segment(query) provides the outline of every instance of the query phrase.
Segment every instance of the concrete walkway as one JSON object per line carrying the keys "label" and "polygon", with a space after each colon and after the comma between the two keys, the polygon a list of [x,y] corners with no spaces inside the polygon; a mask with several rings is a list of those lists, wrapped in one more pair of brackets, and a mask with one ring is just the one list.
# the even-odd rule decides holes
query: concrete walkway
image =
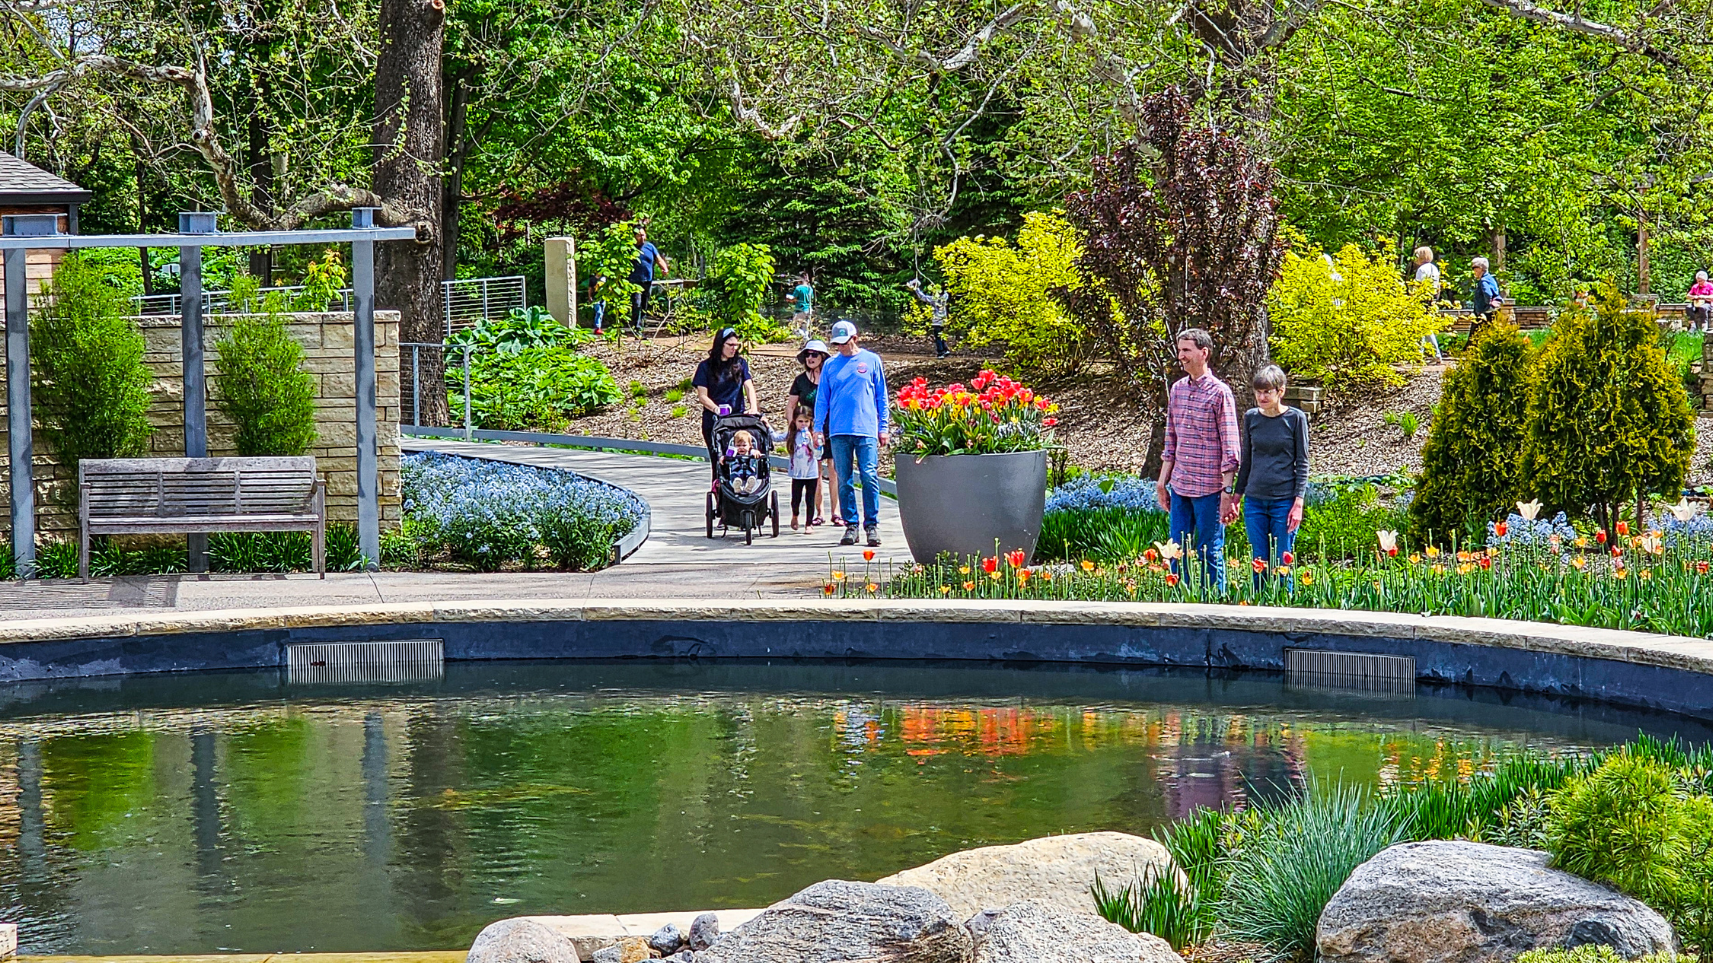
{"label": "concrete walkway", "polygon": [[482,599],[707,598],[816,597],[833,567],[856,572],[911,562],[893,501],[882,499],[882,546],[871,563],[863,561],[860,548],[839,548],[840,529],[830,524],[794,534],[789,527],[789,482],[779,487],[784,515],[779,538],[763,537],[746,546],[740,533],[707,540],[703,513],[710,472],[706,462],[517,445],[405,439],[406,451],[434,449],[449,453],[545,467],[565,468],[631,489],[650,503],[653,529],[646,543],[622,564],[596,573],[524,572],[504,573],[428,572],[330,573],[324,581],[309,575],[184,575],[96,579],[86,586],[75,581],[0,582],[0,610],[7,619],[49,618],[142,610],[201,611],[279,606],[354,605],[393,602],[469,601]]}

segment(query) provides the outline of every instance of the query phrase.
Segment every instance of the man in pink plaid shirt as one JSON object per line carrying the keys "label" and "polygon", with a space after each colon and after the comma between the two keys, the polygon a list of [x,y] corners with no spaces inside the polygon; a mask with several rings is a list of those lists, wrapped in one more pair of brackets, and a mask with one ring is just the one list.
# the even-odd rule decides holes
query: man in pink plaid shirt
{"label": "man in pink plaid shirt", "polygon": [[1234,513],[1232,487],[1240,465],[1240,444],[1234,398],[1230,388],[1208,370],[1207,364],[1213,343],[1208,331],[1197,328],[1181,331],[1176,342],[1178,359],[1187,375],[1170,386],[1162,469],[1157,485],[1158,504],[1169,509],[1169,538],[1184,547],[1192,546],[1202,561],[1203,593],[1210,587],[1221,593],[1225,590],[1224,527]]}

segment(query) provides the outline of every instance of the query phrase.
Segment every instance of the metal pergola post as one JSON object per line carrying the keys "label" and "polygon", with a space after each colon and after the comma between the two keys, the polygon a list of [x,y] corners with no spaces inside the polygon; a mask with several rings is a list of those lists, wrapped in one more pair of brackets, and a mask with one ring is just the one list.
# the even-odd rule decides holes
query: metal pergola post
{"label": "metal pergola post", "polygon": [[[355,384],[358,508],[358,530],[360,550],[370,571],[378,569],[380,558],[380,531],[378,501],[377,383],[374,338],[374,240],[353,239],[352,276],[355,307],[354,316]],[[378,208],[354,208],[351,215],[353,229],[372,229]]]}
{"label": "metal pergola post", "polygon": [[[20,577],[35,574],[35,537],[26,277],[24,267],[28,251],[120,247],[174,247],[198,251],[206,247],[245,247],[298,244],[352,244],[355,290],[356,400],[359,542],[372,568],[379,562],[379,535],[376,365],[374,355],[374,244],[379,241],[414,240],[413,227],[386,228],[374,226],[375,209],[355,209],[352,229],[212,233],[212,215],[200,212],[189,216],[209,218],[206,233],[107,235],[58,235],[56,215],[7,215],[0,233],[0,252],[4,253],[6,285],[8,408],[12,544]],[[193,436],[206,454],[205,383],[199,391],[190,391],[192,378],[202,382],[202,366],[187,362],[192,355],[201,356],[201,336],[186,353],[186,448],[189,455]],[[180,316],[194,315],[184,326],[200,325],[203,301],[199,290],[193,298],[180,300]],[[200,418],[196,430],[191,427],[193,403]],[[196,221],[182,226],[196,228]]]}
{"label": "metal pergola post", "polygon": [[[204,303],[201,272],[202,264],[202,245],[180,245],[181,350],[183,393],[183,425],[185,456],[189,458],[204,458],[208,456],[206,422],[206,378],[203,325]],[[212,212],[185,212],[179,214],[179,232],[183,235],[213,234],[216,230],[217,214]],[[193,533],[187,536],[188,570],[193,573],[207,572],[208,537],[206,533]]]}

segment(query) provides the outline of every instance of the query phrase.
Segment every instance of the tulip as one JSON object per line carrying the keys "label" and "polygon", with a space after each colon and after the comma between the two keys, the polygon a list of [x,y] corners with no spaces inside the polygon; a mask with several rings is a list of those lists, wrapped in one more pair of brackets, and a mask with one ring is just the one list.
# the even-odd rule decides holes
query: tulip
{"label": "tulip", "polygon": [[1253,558],[1252,565],[1253,570],[1257,575],[1265,572],[1267,568],[1267,561],[1262,558]]}
{"label": "tulip", "polygon": [[1541,503],[1537,500],[1533,500],[1526,502],[1520,501],[1516,503],[1519,515],[1527,521],[1534,521],[1536,518],[1541,507]]}
{"label": "tulip", "polygon": [[1687,498],[1682,498],[1680,502],[1668,508],[1679,522],[1689,522],[1697,514],[1698,508],[1687,500]]}
{"label": "tulip", "polygon": [[1021,568],[1024,564],[1026,560],[1026,553],[1022,550],[1018,549],[1007,553],[1005,557],[1008,564],[1014,568]]}
{"label": "tulip", "polygon": [[1441,554],[1439,549],[1435,546],[1430,545],[1426,547],[1425,552],[1426,556],[1431,559],[1436,558]]}
{"label": "tulip", "polygon": [[1599,544],[1604,545],[1607,540],[1607,536],[1604,530],[1598,530],[1595,535],[1595,541]]}
{"label": "tulip", "polygon": [[1087,559],[1083,559],[1080,564],[1084,572],[1091,572],[1096,568],[1096,564],[1092,561]]}
{"label": "tulip", "polygon": [[1616,533],[1620,536],[1628,536],[1630,531],[1628,523],[1625,521],[1621,520],[1616,523]]}
{"label": "tulip", "polygon": [[1649,535],[1641,539],[1641,546],[1642,550],[1650,554],[1657,555],[1663,554],[1664,546],[1663,539],[1653,535]]}
{"label": "tulip", "polygon": [[831,582],[823,584],[823,592],[827,595],[832,595],[835,591],[835,584]]}
{"label": "tulip", "polygon": [[1398,533],[1393,530],[1380,530],[1375,533],[1381,550],[1389,556],[1395,556],[1398,552],[1397,541]]}
{"label": "tulip", "polygon": [[947,585],[943,585],[939,587],[940,594],[948,594],[952,588]]}
{"label": "tulip", "polygon": [[1508,525],[1504,522],[1499,522],[1494,525],[1494,531],[1496,536],[1500,538],[1506,537],[1508,530]]}
{"label": "tulip", "polygon": [[966,581],[961,585],[965,591],[972,591],[975,587],[976,583],[973,581]]}
{"label": "tulip", "polygon": [[983,571],[991,574],[996,572],[999,560],[997,557],[987,557],[982,559],[981,564]]}
{"label": "tulip", "polygon": [[1051,417],[1043,418],[1042,425],[1045,427],[1055,427],[1058,423],[1058,419]]}
{"label": "tulip", "polygon": [[862,554],[865,561],[872,561],[875,556],[875,552],[871,549],[865,549]]}
{"label": "tulip", "polygon": [[836,580],[843,580],[846,576],[846,572],[836,570],[832,572],[832,577]]}
{"label": "tulip", "polygon": [[1491,570],[1491,556],[1482,556],[1479,560],[1480,567],[1485,570]]}
{"label": "tulip", "polygon": [[1709,562],[1703,560],[1695,562],[1695,567],[1697,574],[1704,575],[1708,573],[1710,566]]}
{"label": "tulip", "polygon": [[1168,539],[1165,543],[1157,542],[1153,543],[1159,553],[1159,557],[1168,561],[1174,560],[1183,556],[1183,550],[1177,541]]}
{"label": "tulip", "polygon": [[1168,587],[1175,587],[1179,582],[1179,578],[1177,574],[1173,573],[1168,573],[1165,577],[1165,582]]}
{"label": "tulip", "polygon": [[1158,558],[1158,554],[1155,549],[1149,548],[1151,549],[1146,549],[1142,555],[1142,560],[1147,563],[1152,563]]}
{"label": "tulip", "polygon": [[1293,552],[1287,551],[1281,557],[1280,562],[1284,565],[1289,565],[1294,563],[1295,560]]}
{"label": "tulip", "polygon": [[878,590],[878,585],[871,582],[865,585],[866,592],[873,593]]}

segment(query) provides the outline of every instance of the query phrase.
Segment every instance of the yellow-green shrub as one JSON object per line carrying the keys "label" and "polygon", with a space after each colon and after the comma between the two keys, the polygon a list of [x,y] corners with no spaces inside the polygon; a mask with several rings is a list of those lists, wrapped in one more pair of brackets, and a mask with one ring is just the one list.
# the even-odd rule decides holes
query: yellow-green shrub
{"label": "yellow-green shrub", "polygon": [[[1016,368],[1033,373],[1066,372],[1085,360],[1092,342],[1084,328],[1069,316],[1048,292],[1057,287],[1073,287],[1079,283],[1073,265],[1081,250],[1078,234],[1061,211],[1027,213],[1015,246],[1002,237],[963,237],[934,251],[951,298],[948,326],[974,347],[998,341],[1007,345],[1007,361]],[[926,314],[918,304],[911,314]]]}
{"label": "yellow-green shrub", "polygon": [[1299,380],[1318,381],[1331,391],[1363,386],[1401,384],[1404,379],[1391,366],[1421,360],[1421,339],[1444,328],[1444,320],[1429,309],[1426,293],[1404,282],[1383,250],[1368,254],[1352,243],[1338,251],[1329,264],[1318,247],[1302,243],[1286,253],[1280,276],[1266,296],[1274,334],[1270,342],[1274,358]]}

